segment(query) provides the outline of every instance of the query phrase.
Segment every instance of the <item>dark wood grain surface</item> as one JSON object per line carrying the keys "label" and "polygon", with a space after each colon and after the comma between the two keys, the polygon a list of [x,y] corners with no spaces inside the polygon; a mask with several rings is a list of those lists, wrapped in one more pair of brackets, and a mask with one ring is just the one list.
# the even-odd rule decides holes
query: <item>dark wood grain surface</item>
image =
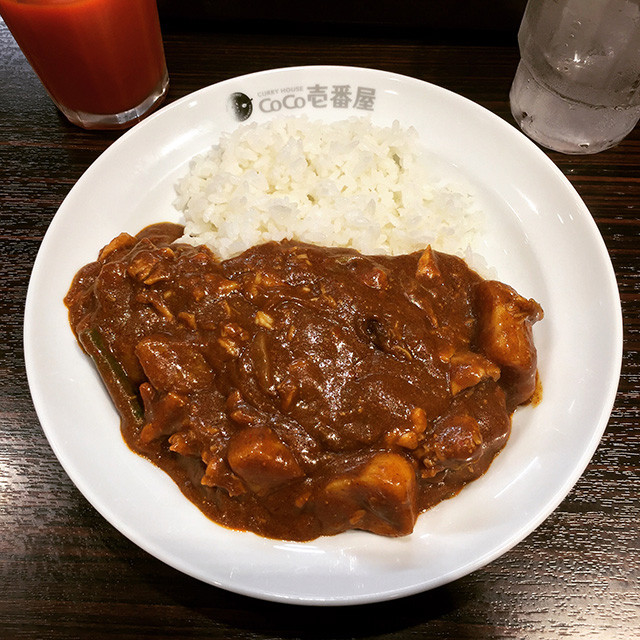
{"label": "dark wood grain surface", "polygon": [[[0,234],[2,269],[0,308],[0,637],[15,639],[121,638],[320,639],[374,638],[405,640],[421,638],[482,639],[625,639],[640,638],[640,542],[638,530],[640,449],[640,133],[637,129],[616,148],[594,156],[572,157],[549,153],[586,202],[606,242],[618,279],[625,321],[624,361],[617,400],[607,431],[585,473],[556,511],[535,531],[504,556],[471,575],[430,592],[383,604],[336,608],[310,608],[273,604],[231,594],[182,575],[142,551],[100,517],[66,476],[43,435],[29,395],[22,351],[23,310],[31,268],[41,241],[60,203],[85,170],[120,134],[83,131],[67,123],[56,110],[0,20]],[[477,102],[509,121],[508,92],[518,59],[515,40],[496,45],[476,37],[474,45],[420,38],[415,33],[331,34],[291,27],[269,33],[190,25],[166,20],[163,25],[171,85],[169,102],[208,84],[241,74],[276,67],[306,64],[345,64],[394,71],[437,83]]]}

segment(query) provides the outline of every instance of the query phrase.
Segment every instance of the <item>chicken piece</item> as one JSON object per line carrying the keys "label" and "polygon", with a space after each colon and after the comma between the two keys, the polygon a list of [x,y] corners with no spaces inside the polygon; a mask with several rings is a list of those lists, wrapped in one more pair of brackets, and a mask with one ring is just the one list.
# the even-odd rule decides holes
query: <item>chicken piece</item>
{"label": "chicken piece", "polygon": [[205,486],[222,488],[232,497],[242,495],[247,492],[247,487],[243,480],[231,471],[228,464],[223,460],[218,457],[205,453],[202,458],[206,465],[205,472],[201,480],[201,484]]}
{"label": "chicken piece", "polygon": [[229,467],[246,483],[250,490],[259,495],[264,495],[281,485],[295,479],[302,477],[304,473],[290,450],[277,436],[272,429],[265,427],[250,427],[242,430],[235,434],[230,441],[227,456]]}
{"label": "chicken piece", "polygon": [[160,261],[160,257],[155,253],[150,250],[145,251],[138,251],[135,256],[131,259],[127,269],[128,275],[137,280],[143,282],[147,278]]}
{"label": "chicken piece", "polygon": [[186,393],[195,390],[205,389],[212,384],[214,374],[202,354],[194,347],[188,343],[181,340],[162,335],[155,335],[142,339],[135,348],[135,353],[149,381],[156,389],[167,392]]}
{"label": "chicken piece", "polygon": [[145,445],[160,437],[172,435],[182,427],[186,414],[187,402],[184,398],[172,392],[160,395],[149,383],[145,383],[140,386],[140,391],[144,404],[146,422],[140,433],[139,439],[140,445]]}
{"label": "chicken piece", "polygon": [[137,243],[137,239],[127,233],[122,232],[100,251],[99,258],[100,261],[104,261],[113,253],[123,248],[131,248]]}
{"label": "chicken piece", "polygon": [[178,455],[188,457],[198,457],[201,455],[202,445],[196,433],[192,430],[184,430],[170,436],[168,440],[170,444],[170,450]]}
{"label": "chicken piece", "polygon": [[318,514],[329,530],[341,531],[347,528],[356,528],[387,536],[397,536],[406,535],[412,532],[417,516],[417,486],[415,469],[409,461],[400,454],[382,452],[376,454],[363,466],[352,473],[339,477],[329,482],[324,489],[323,499],[319,501]]}
{"label": "chicken piece", "polygon": [[450,360],[451,369],[450,374],[450,386],[452,395],[456,395],[460,392],[477,384],[483,380],[489,378],[496,381],[500,378],[500,369],[497,365],[480,354],[468,351],[453,354]]}
{"label": "chicken piece", "polygon": [[433,441],[435,456],[438,462],[445,468],[457,468],[474,462],[481,455],[483,440],[479,424],[473,417],[463,414],[454,414],[444,418],[435,429],[433,436]]}
{"label": "chicken piece", "polygon": [[537,354],[533,341],[532,325],[543,318],[543,310],[536,301],[522,297],[512,287],[496,281],[482,281],[476,286],[475,306],[478,319],[478,330],[477,341],[480,351],[501,368],[501,382],[508,392],[507,407],[510,412],[517,406],[529,400],[535,391],[536,384]]}
{"label": "chicken piece", "polygon": [[416,277],[428,280],[437,280],[441,278],[441,273],[437,262],[436,255],[433,251],[430,244],[421,255],[418,262],[416,273]]}

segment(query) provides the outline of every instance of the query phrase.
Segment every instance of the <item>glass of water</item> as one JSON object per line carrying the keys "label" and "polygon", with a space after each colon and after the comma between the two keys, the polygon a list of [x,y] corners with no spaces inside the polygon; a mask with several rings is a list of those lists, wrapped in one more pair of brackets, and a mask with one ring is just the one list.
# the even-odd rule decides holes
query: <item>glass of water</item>
{"label": "glass of water", "polygon": [[599,152],[617,144],[633,129],[640,118],[640,0],[528,0],[518,36],[521,58],[510,92],[511,112],[524,133],[545,147],[568,154],[586,154]]}

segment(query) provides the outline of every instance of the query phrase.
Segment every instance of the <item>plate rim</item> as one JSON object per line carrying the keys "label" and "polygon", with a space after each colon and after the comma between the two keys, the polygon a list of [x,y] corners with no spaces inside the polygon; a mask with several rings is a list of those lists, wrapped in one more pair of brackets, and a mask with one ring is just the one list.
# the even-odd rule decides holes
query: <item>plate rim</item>
{"label": "plate rim", "polygon": [[[24,312],[23,348],[29,388],[42,430],[64,471],[81,493],[103,517],[136,545],[175,569],[202,581],[238,594],[279,602],[308,605],[348,605],[369,603],[400,598],[440,586],[464,576],[488,564],[520,542],[540,525],[561,503],[584,472],[604,434],[615,403],[622,365],[623,345],[623,316],[616,274],[603,238],[585,203],[568,179],[544,152],[505,120],[485,107],[444,87],[406,75],[372,68],[337,65],[298,65],[263,70],[223,80],[185,95],[166,105],[118,138],[89,165],[65,197],[51,220],[36,256],[29,281]],[[311,70],[329,71],[334,69],[377,74],[404,82],[416,83],[463,101],[505,127],[520,133],[521,139],[529,145],[529,150],[553,172],[586,215],[585,221],[589,226],[595,241],[599,240],[607,268],[608,283],[616,293],[615,336],[616,352],[613,359],[617,364],[617,377],[607,378],[606,402],[598,420],[598,428],[594,430],[580,462],[556,492],[556,501],[539,512],[537,518],[527,522],[526,533],[520,530],[513,532],[510,541],[482,557],[473,568],[462,567],[429,586],[414,585],[410,588],[399,588],[388,592],[378,591],[374,594],[356,595],[350,598],[301,599],[295,595],[258,593],[248,589],[212,581],[190,572],[148,549],[148,544],[130,531],[125,533],[104,512],[102,506],[88,496],[65,463],[66,458],[58,443],[52,440],[41,416],[45,411],[32,386],[34,377],[30,332],[35,330],[32,308],[35,294],[34,274],[48,245],[49,230],[62,222],[58,214],[80,182],[100,169],[137,131],[155,121],[171,110],[179,110],[183,105],[207,92],[241,81],[250,81],[255,78]]]}

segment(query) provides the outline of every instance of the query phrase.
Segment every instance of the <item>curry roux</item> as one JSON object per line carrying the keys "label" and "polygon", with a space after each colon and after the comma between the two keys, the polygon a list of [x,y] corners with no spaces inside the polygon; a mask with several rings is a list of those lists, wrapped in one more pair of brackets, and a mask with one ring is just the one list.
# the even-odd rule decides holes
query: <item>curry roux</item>
{"label": "curry roux", "polygon": [[483,474],[509,437],[512,411],[532,397],[536,387],[536,355],[530,327],[543,316],[540,306],[501,282],[483,280],[459,258],[431,250],[397,257],[365,256],[351,249],[321,247],[290,241],[255,246],[237,257],[221,262],[206,248],[173,243],[182,233],[182,227],[166,223],[150,226],[135,237],[122,233],[100,252],[99,259],[79,270],[66,297],[72,328],[85,351],[93,358],[122,416],[122,432],[129,447],[164,470],[205,514],[222,525],[280,539],[305,540],[357,528],[388,536],[409,535],[420,512],[458,493],[464,485]]}

